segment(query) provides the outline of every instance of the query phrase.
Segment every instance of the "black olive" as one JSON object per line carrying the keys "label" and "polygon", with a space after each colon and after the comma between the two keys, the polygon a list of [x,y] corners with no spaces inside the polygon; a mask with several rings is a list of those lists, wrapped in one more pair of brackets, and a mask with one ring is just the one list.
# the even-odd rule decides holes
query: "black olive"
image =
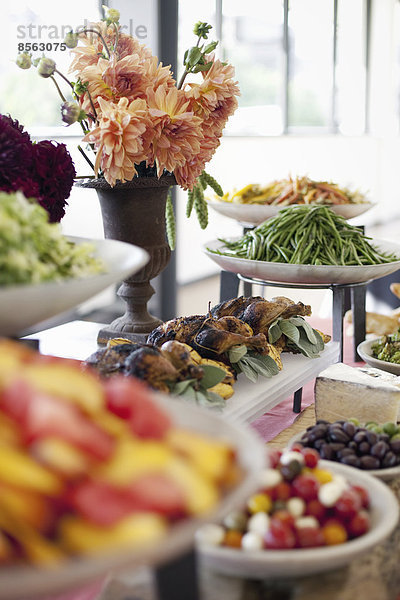
{"label": "black olive", "polygon": [[374,432],[372,431],[368,431],[366,434],[366,438],[369,443],[371,446],[377,443],[378,439],[378,435]]}
{"label": "black olive", "polygon": [[330,439],[334,442],[346,443],[351,440],[350,439],[349,435],[342,429],[335,428],[330,431],[329,434]]}
{"label": "black olive", "polygon": [[320,452],[320,456],[322,459],[331,460],[334,458],[334,451],[331,447],[330,445],[325,443],[320,449],[319,452]]}
{"label": "black olive", "polygon": [[343,464],[359,468],[360,466],[360,460],[355,454],[351,454],[343,457],[340,461]]}
{"label": "black olive", "polygon": [[340,460],[341,459],[346,456],[349,456],[354,455],[355,457],[355,453],[354,450],[346,447],[341,450],[337,452],[337,456]]}
{"label": "black olive", "polygon": [[357,450],[358,446],[356,442],[353,440],[351,440],[347,445],[348,448],[355,450]]}
{"label": "black olive", "polygon": [[316,450],[320,450],[321,447],[325,444],[326,444],[326,440],[322,438],[319,438],[321,439],[317,439],[314,443],[313,446]]}
{"label": "black olive", "polygon": [[302,469],[302,466],[299,461],[295,460],[291,460],[288,464],[282,465],[280,467],[280,471],[283,478],[288,481],[292,481],[297,475],[299,475]]}
{"label": "black olive", "polygon": [[390,445],[391,450],[396,454],[400,454],[400,439],[395,439],[397,440],[390,441],[389,445]]}
{"label": "black olive", "polygon": [[344,422],[343,429],[348,435],[351,438],[355,435],[356,431],[356,426],[350,421],[349,421],[345,423]]}
{"label": "black olive", "polygon": [[335,442],[331,442],[330,445],[333,451],[338,452],[341,450],[343,450],[345,448],[345,444],[343,443]]}
{"label": "black olive", "polygon": [[389,450],[389,446],[383,441],[378,441],[377,443],[372,446],[371,447],[371,455],[375,456],[380,459],[382,459]]}
{"label": "black olive", "polygon": [[366,440],[366,431],[360,430],[358,431],[357,431],[353,437],[353,440],[358,444]]}
{"label": "black olive", "polygon": [[362,455],[366,455],[370,454],[370,450],[371,448],[370,444],[366,441],[362,441],[362,442],[358,444],[358,453]]}
{"label": "black olive", "polygon": [[398,463],[398,458],[393,452],[389,451],[388,451],[382,460],[382,467],[384,468],[388,468],[396,466]]}
{"label": "black olive", "polygon": [[366,470],[379,469],[380,466],[380,462],[378,458],[370,455],[364,455],[366,456],[362,456],[359,458],[360,466],[361,468]]}

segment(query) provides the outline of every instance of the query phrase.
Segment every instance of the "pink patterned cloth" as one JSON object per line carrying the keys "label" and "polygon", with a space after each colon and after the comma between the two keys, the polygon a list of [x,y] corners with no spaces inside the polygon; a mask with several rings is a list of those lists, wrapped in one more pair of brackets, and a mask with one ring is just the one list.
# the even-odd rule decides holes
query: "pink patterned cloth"
{"label": "pink patterned cloth", "polygon": [[[290,427],[298,416],[298,413],[293,413],[293,395],[273,408],[270,412],[266,413],[250,424],[259,434],[265,442],[270,441],[282,431]],[[344,355],[343,362],[351,366],[360,366],[365,363],[355,363],[353,359],[353,337],[344,335]],[[302,411],[309,406],[314,403],[314,390],[315,378],[303,387],[301,407]],[[326,319],[311,318],[308,322],[315,328],[331,335],[332,322]]]}
{"label": "pink patterned cloth", "polygon": [[81,589],[55,596],[47,596],[41,600],[96,600],[98,599],[103,588],[106,580],[102,580],[91,584]]}

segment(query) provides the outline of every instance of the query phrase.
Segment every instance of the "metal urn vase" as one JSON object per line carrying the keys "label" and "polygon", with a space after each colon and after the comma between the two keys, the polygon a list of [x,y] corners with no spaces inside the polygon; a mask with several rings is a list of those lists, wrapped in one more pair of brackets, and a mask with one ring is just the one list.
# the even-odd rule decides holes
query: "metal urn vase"
{"label": "metal urn vase", "polygon": [[170,175],[160,177],[136,177],[124,183],[119,182],[112,188],[103,178],[80,181],[77,186],[95,189],[100,202],[105,238],[127,242],[142,247],[150,254],[149,262],[140,271],[123,281],[117,293],[126,302],[126,312],[98,333],[98,344],[105,344],[111,338],[121,337],[140,342],[146,341],[148,334],[162,322],[148,312],[147,303],[155,291],[149,281],[162,272],[169,262],[171,251],[166,238],[165,210],[169,187],[176,184],[174,177]]}

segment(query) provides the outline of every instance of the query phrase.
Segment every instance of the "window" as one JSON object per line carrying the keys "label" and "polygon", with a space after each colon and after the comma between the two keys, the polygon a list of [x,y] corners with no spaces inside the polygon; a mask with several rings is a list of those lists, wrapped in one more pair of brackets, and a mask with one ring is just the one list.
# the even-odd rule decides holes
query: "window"
{"label": "window", "polygon": [[[56,61],[58,69],[66,75],[70,61],[69,49],[62,50],[60,46],[68,30],[82,24],[83,17],[96,22],[100,17],[98,0],[69,0],[67,10],[60,12],[60,3],[49,0],[37,0],[33,3],[29,3],[25,0],[15,0],[2,6],[3,23],[7,23],[2,32],[3,43],[2,58],[0,65],[0,113],[9,113],[32,132],[32,128],[60,126],[59,96],[52,82],[39,77],[35,68],[23,71],[16,66],[15,60],[19,50],[31,49],[33,57],[39,56],[43,53]],[[62,89],[67,94],[69,89],[61,84]]]}
{"label": "window", "polygon": [[[221,39],[220,54],[234,64],[242,93],[238,109],[226,128],[226,133],[233,135],[280,135],[286,133],[338,133],[357,135],[367,132],[369,38],[372,0],[232,0],[209,0],[203,3],[202,21],[208,19],[217,28],[214,36]],[[182,38],[191,30],[190,25],[199,19],[199,7],[188,0],[180,0],[180,46],[187,46],[188,40]]]}

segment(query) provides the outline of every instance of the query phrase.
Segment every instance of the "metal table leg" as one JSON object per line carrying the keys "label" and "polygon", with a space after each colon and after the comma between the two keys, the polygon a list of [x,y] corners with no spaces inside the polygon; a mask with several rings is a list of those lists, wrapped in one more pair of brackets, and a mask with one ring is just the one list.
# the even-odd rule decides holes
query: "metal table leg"
{"label": "metal table leg", "polygon": [[220,280],[220,302],[229,300],[238,296],[239,284],[239,280],[236,274],[231,272],[225,271],[221,271]]}
{"label": "metal table leg", "polygon": [[155,570],[155,582],[158,600],[200,600],[197,576],[195,551],[192,549],[186,554],[177,558]]}
{"label": "metal table leg", "polygon": [[345,288],[341,286],[337,285],[333,285],[332,288],[333,295],[332,326],[332,337],[334,341],[339,341],[340,347],[339,362],[343,362],[343,326],[344,306]]}
{"label": "metal table leg", "polygon": [[351,303],[353,326],[354,331],[353,334],[354,347],[353,345],[354,361],[357,362],[362,360],[357,353],[357,346],[365,339],[366,331],[366,316],[365,309],[367,284],[363,283],[351,288]]}
{"label": "metal table leg", "polygon": [[298,413],[300,413],[301,409],[302,397],[302,388],[299,389],[294,392],[293,403],[293,412]]}

